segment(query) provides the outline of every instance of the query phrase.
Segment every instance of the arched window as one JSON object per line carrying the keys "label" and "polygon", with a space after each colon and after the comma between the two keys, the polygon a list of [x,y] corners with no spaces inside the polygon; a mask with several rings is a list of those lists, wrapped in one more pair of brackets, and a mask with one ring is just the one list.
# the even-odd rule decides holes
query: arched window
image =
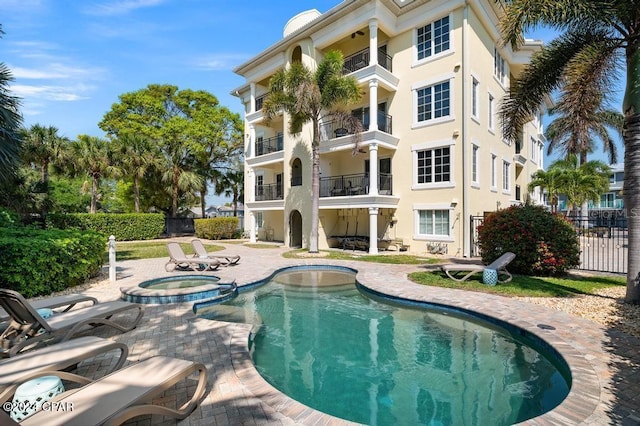
{"label": "arched window", "polygon": [[291,57],[292,62],[302,62],[302,50],[300,46],[296,46],[293,51],[292,54],[292,59]]}
{"label": "arched window", "polygon": [[301,186],[302,184],[302,166],[301,161],[299,158],[295,158],[292,163],[291,178],[291,186]]}

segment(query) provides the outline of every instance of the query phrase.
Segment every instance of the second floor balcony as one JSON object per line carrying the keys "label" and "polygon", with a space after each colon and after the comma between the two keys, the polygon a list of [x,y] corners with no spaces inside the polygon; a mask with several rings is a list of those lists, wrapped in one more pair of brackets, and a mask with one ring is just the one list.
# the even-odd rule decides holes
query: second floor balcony
{"label": "second floor balcony", "polygon": [[264,155],[275,152],[282,151],[284,147],[283,146],[283,136],[281,133],[280,135],[266,139],[260,137],[256,139],[255,146],[255,156],[259,156]]}
{"label": "second floor balcony", "polygon": [[256,185],[255,190],[255,201],[260,201],[283,200],[283,184],[267,184],[265,185]]}
{"label": "second floor balcony", "polygon": [[[343,126],[343,124],[338,120],[334,120],[327,122],[321,124],[321,136],[326,140],[346,136],[353,133]],[[392,134],[392,116],[389,115],[379,111],[378,118],[377,130],[388,134]],[[365,132],[370,130],[369,115],[367,113],[358,116],[362,124],[363,130]]]}
{"label": "second floor balcony", "polygon": [[[344,58],[343,74],[348,74],[357,71],[370,65],[370,49],[366,48]],[[387,54],[385,50],[378,48],[378,64],[390,72],[392,72],[392,57]]]}
{"label": "second floor balcony", "polygon": [[[359,174],[342,175],[320,178],[320,197],[339,197],[363,195],[370,195],[369,175],[365,173]],[[380,173],[378,179],[378,195],[392,195],[392,175],[388,174]]]}

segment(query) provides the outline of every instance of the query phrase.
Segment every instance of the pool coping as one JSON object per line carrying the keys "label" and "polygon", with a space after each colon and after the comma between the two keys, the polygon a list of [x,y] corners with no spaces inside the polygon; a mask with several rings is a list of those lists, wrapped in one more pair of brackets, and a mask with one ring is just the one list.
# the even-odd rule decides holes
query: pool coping
{"label": "pool coping", "polygon": [[[221,291],[231,283],[221,282],[220,277],[213,275],[177,275],[175,276],[165,276],[144,281],[134,286],[120,287],[121,299],[132,303],[149,304],[160,304],[181,303],[196,302],[201,300],[210,299],[219,296]],[[205,280],[217,281],[210,283],[191,287],[168,289],[150,289],[140,285],[156,281],[160,282],[167,281],[187,280],[189,279],[207,281]]]}
{"label": "pool coping", "polygon": [[[530,318],[524,313],[519,318],[510,310],[502,311],[496,308],[496,304],[487,304],[487,299],[500,299],[513,300],[499,296],[482,294],[483,298],[474,302],[464,296],[467,291],[423,286],[417,284],[409,286],[391,286],[381,283],[376,276],[380,274],[353,266],[340,266],[332,264],[315,263],[311,265],[294,265],[281,267],[263,279],[256,282],[240,285],[238,289],[255,287],[281,271],[291,269],[326,267],[334,269],[350,269],[355,271],[358,284],[368,290],[391,299],[450,307],[483,317],[487,316],[522,329],[549,345],[563,357],[571,373],[572,384],[567,397],[555,408],[537,417],[519,423],[525,425],[556,424],[575,424],[586,423],[601,402],[601,382],[596,372],[586,356],[579,352],[561,336],[557,328],[540,322],[533,314]],[[291,398],[268,383],[258,372],[251,359],[249,344],[251,332],[249,328],[235,329],[231,337],[232,363],[235,373],[245,388],[277,412],[297,422],[308,424],[339,424],[350,425],[357,424],[316,410]]]}

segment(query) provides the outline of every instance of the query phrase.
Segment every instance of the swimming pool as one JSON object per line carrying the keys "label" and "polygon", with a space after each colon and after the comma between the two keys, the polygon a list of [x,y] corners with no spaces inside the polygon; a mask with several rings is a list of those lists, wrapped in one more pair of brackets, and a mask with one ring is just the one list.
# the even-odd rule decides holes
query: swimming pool
{"label": "swimming pool", "polygon": [[541,350],[535,340],[519,329],[500,327],[451,310],[417,308],[381,301],[356,289],[354,272],[331,270],[294,270],[276,275],[269,284],[241,294],[222,306],[212,306],[197,312],[208,318],[234,320],[228,312],[244,313],[236,319],[262,324],[251,343],[252,356],[257,369],[268,382],[293,398],[316,409],[345,419],[368,424],[510,424],[540,415],[558,405],[568,393],[570,381],[566,366],[557,353]]}
{"label": "swimming pool", "polygon": [[181,303],[199,301],[218,297],[226,292],[235,290],[235,283],[220,283],[220,278],[216,276],[204,275],[180,275],[176,276],[158,278],[141,282],[137,286],[121,288],[121,298],[126,301],[145,304],[158,304]]}

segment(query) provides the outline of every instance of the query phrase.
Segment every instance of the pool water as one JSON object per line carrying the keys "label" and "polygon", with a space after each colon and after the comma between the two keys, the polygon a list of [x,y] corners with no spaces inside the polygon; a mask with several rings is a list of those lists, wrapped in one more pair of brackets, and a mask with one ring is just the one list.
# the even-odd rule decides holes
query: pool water
{"label": "pool water", "polygon": [[533,341],[527,343],[502,328],[448,311],[407,307],[376,301],[364,295],[355,287],[355,274],[335,271],[304,270],[280,273],[266,285],[238,295],[231,301],[199,311],[205,318],[217,318],[216,309],[223,316],[231,310],[243,312],[240,320],[260,322],[261,326],[253,338],[251,347],[253,359],[259,373],[277,389],[302,403],[328,414],[359,423],[386,425],[406,424],[443,425],[509,425],[540,415],[558,405],[568,395],[569,387],[560,362],[552,362],[533,348]]}

